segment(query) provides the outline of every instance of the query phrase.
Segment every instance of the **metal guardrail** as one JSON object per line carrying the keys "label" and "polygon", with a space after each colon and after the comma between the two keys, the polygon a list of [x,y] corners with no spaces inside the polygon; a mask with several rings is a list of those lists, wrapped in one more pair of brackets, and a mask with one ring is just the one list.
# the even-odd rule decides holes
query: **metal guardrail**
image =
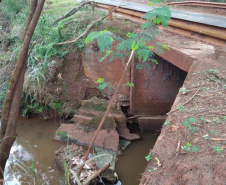
{"label": "metal guardrail", "polygon": [[[169,26],[168,30],[171,31],[194,38],[208,42],[213,44],[222,46],[226,46],[226,28],[217,26],[200,23],[190,21],[181,19],[173,18],[169,21]],[[140,11],[129,9],[122,7],[120,7],[116,9],[114,13],[118,15],[122,16],[127,19],[129,19],[136,22],[143,23],[145,22],[145,20],[141,18],[145,13]],[[111,10],[111,9],[116,6],[106,4],[106,2],[103,4],[99,2],[95,5],[99,8],[103,9],[107,11]]]}
{"label": "metal guardrail", "polygon": [[[214,2],[210,2],[198,1],[185,1],[181,2],[175,2],[167,3],[168,6],[174,5],[183,6],[197,6],[206,7],[215,8],[226,9],[226,3],[216,3],[218,1]],[[224,1],[226,2],[226,0]]]}

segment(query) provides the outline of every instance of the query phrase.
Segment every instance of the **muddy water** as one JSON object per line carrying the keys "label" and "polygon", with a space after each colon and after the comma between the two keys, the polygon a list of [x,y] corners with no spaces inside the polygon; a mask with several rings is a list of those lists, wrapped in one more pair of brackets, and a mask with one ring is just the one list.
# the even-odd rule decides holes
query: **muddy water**
{"label": "muddy water", "polygon": [[[31,166],[31,162],[33,161],[35,167],[44,181],[46,182],[41,184],[56,185],[63,185],[63,173],[59,169],[54,162],[54,152],[60,147],[65,144],[52,139],[56,130],[59,126],[59,121],[49,120],[51,121],[45,121],[37,119],[27,119],[19,118],[17,127],[18,135],[11,152],[10,158],[7,163],[5,174],[5,178],[7,181],[6,185],[13,185],[34,184],[33,177],[31,176],[32,172],[30,171],[29,173],[25,172],[25,168]],[[143,139],[138,141],[133,142],[124,150],[123,155],[119,156],[119,159],[116,165],[116,170],[122,185],[138,185],[141,177],[141,173],[144,171],[147,164],[145,157],[149,152],[149,151],[154,145],[159,134],[153,133],[139,133]]]}
{"label": "muddy water", "polygon": [[138,133],[142,136],[142,140],[137,141],[133,141],[123,152],[123,155],[119,156],[119,160],[116,164],[116,170],[122,185],[138,185],[144,171],[147,165],[147,161],[145,160],[145,156],[147,156],[150,150],[151,147],[152,149],[159,135],[159,133],[153,133],[149,132],[147,133]]}
{"label": "muddy water", "polygon": [[54,161],[54,154],[55,150],[62,146],[62,143],[52,140],[53,136],[56,130],[59,126],[59,121],[55,121],[53,120],[49,121],[45,121],[37,119],[27,119],[19,118],[17,127],[18,135],[16,140],[11,151],[10,159],[8,160],[6,169],[5,174],[5,178],[7,181],[7,185],[33,184],[34,180],[30,176],[33,172],[27,173],[23,170],[28,166],[31,166],[31,162],[33,161],[35,166],[41,177],[46,183],[42,183],[45,184],[55,185],[62,184],[63,174],[55,164]]}

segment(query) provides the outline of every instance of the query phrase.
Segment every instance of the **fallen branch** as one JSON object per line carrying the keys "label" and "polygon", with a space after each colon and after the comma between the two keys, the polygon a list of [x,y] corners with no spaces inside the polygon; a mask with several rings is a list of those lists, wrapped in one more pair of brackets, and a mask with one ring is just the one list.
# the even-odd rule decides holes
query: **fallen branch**
{"label": "fallen branch", "polygon": [[119,7],[121,6],[118,6],[116,7],[108,13],[108,14],[92,23],[82,34],[75,39],[70,41],[67,41],[55,44],[56,45],[61,45],[74,43],[87,34],[93,27],[96,23],[101,21],[107,17],[108,17],[108,15],[112,13],[114,11]]}
{"label": "fallen branch", "polygon": [[210,140],[217,141],[226,141],[226,138],[209,138]]}
{"label": "fallen branch", "polygon": [[[190,102],[196,95],[199,91],[201,89],[202,85],[200,85],[200,86],[190,99],[188,100],[184,103],[180,105],[177,106],[183,106]],[[168,115],[178,110],[177,108],[173,110],[172,110],[165,115]]]}
{"label": "fallen branch", "polygon": [[[130,65],[130,64],[135,53],[135,51],[134,49],[131,53],[131,54],[126,65],[119,81],[117,86],[111,99],[110,100],[110,101],[102,119],[96,131],[95,132],[93,137],[90,143],[87,151],[84,157],[84,161],[86,161],[87,160],[91,149],[97,136],[98,136],[99,132],[101,129],[104,123],[111,108],[114,101],[119,90],[120,89],[123,82],[123,80],[127,70],[129,69]],[[84,166],[83,164],[79,170],[79,176]]]}
{"label": "fallen branch", "polygon": [[92,181],[102,174],[102,173],[110,167],[110,163],[108,163],[100,169],[91,176],[87,181],[82,184],[84,185],[88,185],[92,183]]}
{"label": "fallen branch", "polygon": [[212,113],[210,114],[215,114],[225,116],[225,111],[223,110],[219,110],[221,111],[211,111],[205,112],[209,114]]}
{"label": "fallen branch", "polygon": [[54,21],[54,24],[60,21],[73,15],[77,12],[83,7],[87,5],[91,4],[91,1],[88,1],[81,3],[80,6],[77,7],[72,9],[72,10],[63,16],[59,17],[58,19]]}
{"label": "fallen branch", "polygon": [[176,156],[179,152],[180,154],[181,144],[181,140],[179,140],[177,145],[176,154]]}

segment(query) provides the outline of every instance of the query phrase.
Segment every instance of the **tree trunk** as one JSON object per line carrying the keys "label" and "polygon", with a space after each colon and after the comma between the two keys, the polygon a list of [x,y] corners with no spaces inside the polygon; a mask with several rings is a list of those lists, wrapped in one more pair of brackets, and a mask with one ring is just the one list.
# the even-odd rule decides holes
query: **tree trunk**
{"label": "tree trunk", "polygon": [[26,69],[26,65],[24,65],[23,70],[22,68],[21,74],[17,83],[14,94],[12,102],[12,104],[11,104],[13,108],[10,111],[9,118],[7,122],[7,128],[2,141],[0,145],[0,166],[2,170],[3,171],[4,171],[6,162],[9,156],[10,150],[15,140],[17,134],[16,133],[16,123],[19,111],[21,97],[22,95],[23,86],[25,70]]}
{"label": "tree trunk", "polygon": [[[25,34],[21,48],[18,58],[10,79],[10,84],[6,93],[5,100],[4,100],[2,116],[1,121],[1,126],[0,139],[2,139],[6,131],[7,123],[11,106],[13,95],[18,78],[25,62],[26,62],[27,56],[28,51],[30,42],[35,28],[39,18],[45,1],[43,0],[41,0],[41,1],[34,14],[31,21],[28,19],[26,20],[30,21],[30,23],[28,29],[25,33]],[[34,0],[31,2],[37,1],[39,0]],[[35,5],[35,3],[31,3],[31,4]],[[33,7],[31,8],[29,9],[33,9]],[[30,14],[31,13],[29,13],[28,18]],[[31,11],[28,12],[32,12],[32,10]],[[43,6],[42,4],[43,2]]]}
{"label": "tree trunk", "polygon": [[[13,71],[11,75],[10,82],[5,98],[3,106],[0,135],[0,169],[4,172],[6,162],[9,156],[10,150],[15,140],[16,136],[16,123],[19,112],[20,103],[22,95],[23,86],[26,67],[26,61],[27,61],[29,45],[41,13],[45,2],[45,0],[39,0],[32,0],[30,8],[25,27],[23,41],[19,55],[15,66]],[[4,174],[0,173],[0,179],[3,179]]]}
{"label": "tree trunk", "polygon": [[29,12],[29,14],[28,14],[24,30],[23,38],[22,41],[23,41],[26,35],[26,33],[28,30],[30,24],[32,20],[34,14],[37,7],[38,0],[34,0],[32,1],[31,2]]}

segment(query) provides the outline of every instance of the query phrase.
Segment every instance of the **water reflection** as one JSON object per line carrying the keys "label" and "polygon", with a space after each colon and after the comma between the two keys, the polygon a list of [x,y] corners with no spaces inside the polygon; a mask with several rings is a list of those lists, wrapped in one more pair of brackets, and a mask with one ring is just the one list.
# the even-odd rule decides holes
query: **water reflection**
{"label": "water reflection", "polygon": [[11,185],[34,184],[33,176],[30,174],[33,172],[26,173],[28,167],[30,167],[33,161],[34,165],[39,173],[41,179],[46,182],[43,184],[48,184],[53,185],[62,184],[63,176],[62,172],[59,169],[54,162],[54,156],[55,150],[62,146],[63,144],[52,139],[56,130],[59,126],[59,121],[49,120],[51,121],[44,121],[37,119],[27,119],[19,118],[17,127],[18,135],[16,141],[13,146],[10,153],[10,157],[6,165],[5,174],[6,183],[4,184]]}
{"label": "water reflection", "polygon": [[124,150],[122,155],[121,156],[120,155],[116,164],[116,170],[122,185],[138,185],[144,171],[148,163],[145,159],[145,157],[153,147],[159,135],[159,133],[150,133],[152,132],[147,133],[143,133],[139,132],[139,133],[142,137],[142,140],[134,141]]}
{"label": "water reflection", "polygon": [[[18,122],[17,128],[18,134],[16,141],[13,146],[11,150],[11,154],[9,160],[7,161],[5,173],[6,185],[24,185],[29,184],[33,185],[34,183],[33,177],[28,174],[26,172],[26,168],[31,166],[31,162],[33,161],[34,165],[37,169],[41,177],[45,182],[42,184],[53,185],[63,185],[63,174],[59,169],[54,162],[54,154],[56,150],[60,147],[66,144],[55,141],[52,139],[56,130],[59,126],[59,121],[49,120],[51,121],[44,121],[37,119],[26,119],[20,118]],[[140,133],[143,139],[139,141],[134,141],[123,153],[116,164],[116,170],[122,185],[135,185],[139,184],[139,180],[147,164],[144,157],[148,154],[149,151],[154,145],[159,134],[153,133]]]}

